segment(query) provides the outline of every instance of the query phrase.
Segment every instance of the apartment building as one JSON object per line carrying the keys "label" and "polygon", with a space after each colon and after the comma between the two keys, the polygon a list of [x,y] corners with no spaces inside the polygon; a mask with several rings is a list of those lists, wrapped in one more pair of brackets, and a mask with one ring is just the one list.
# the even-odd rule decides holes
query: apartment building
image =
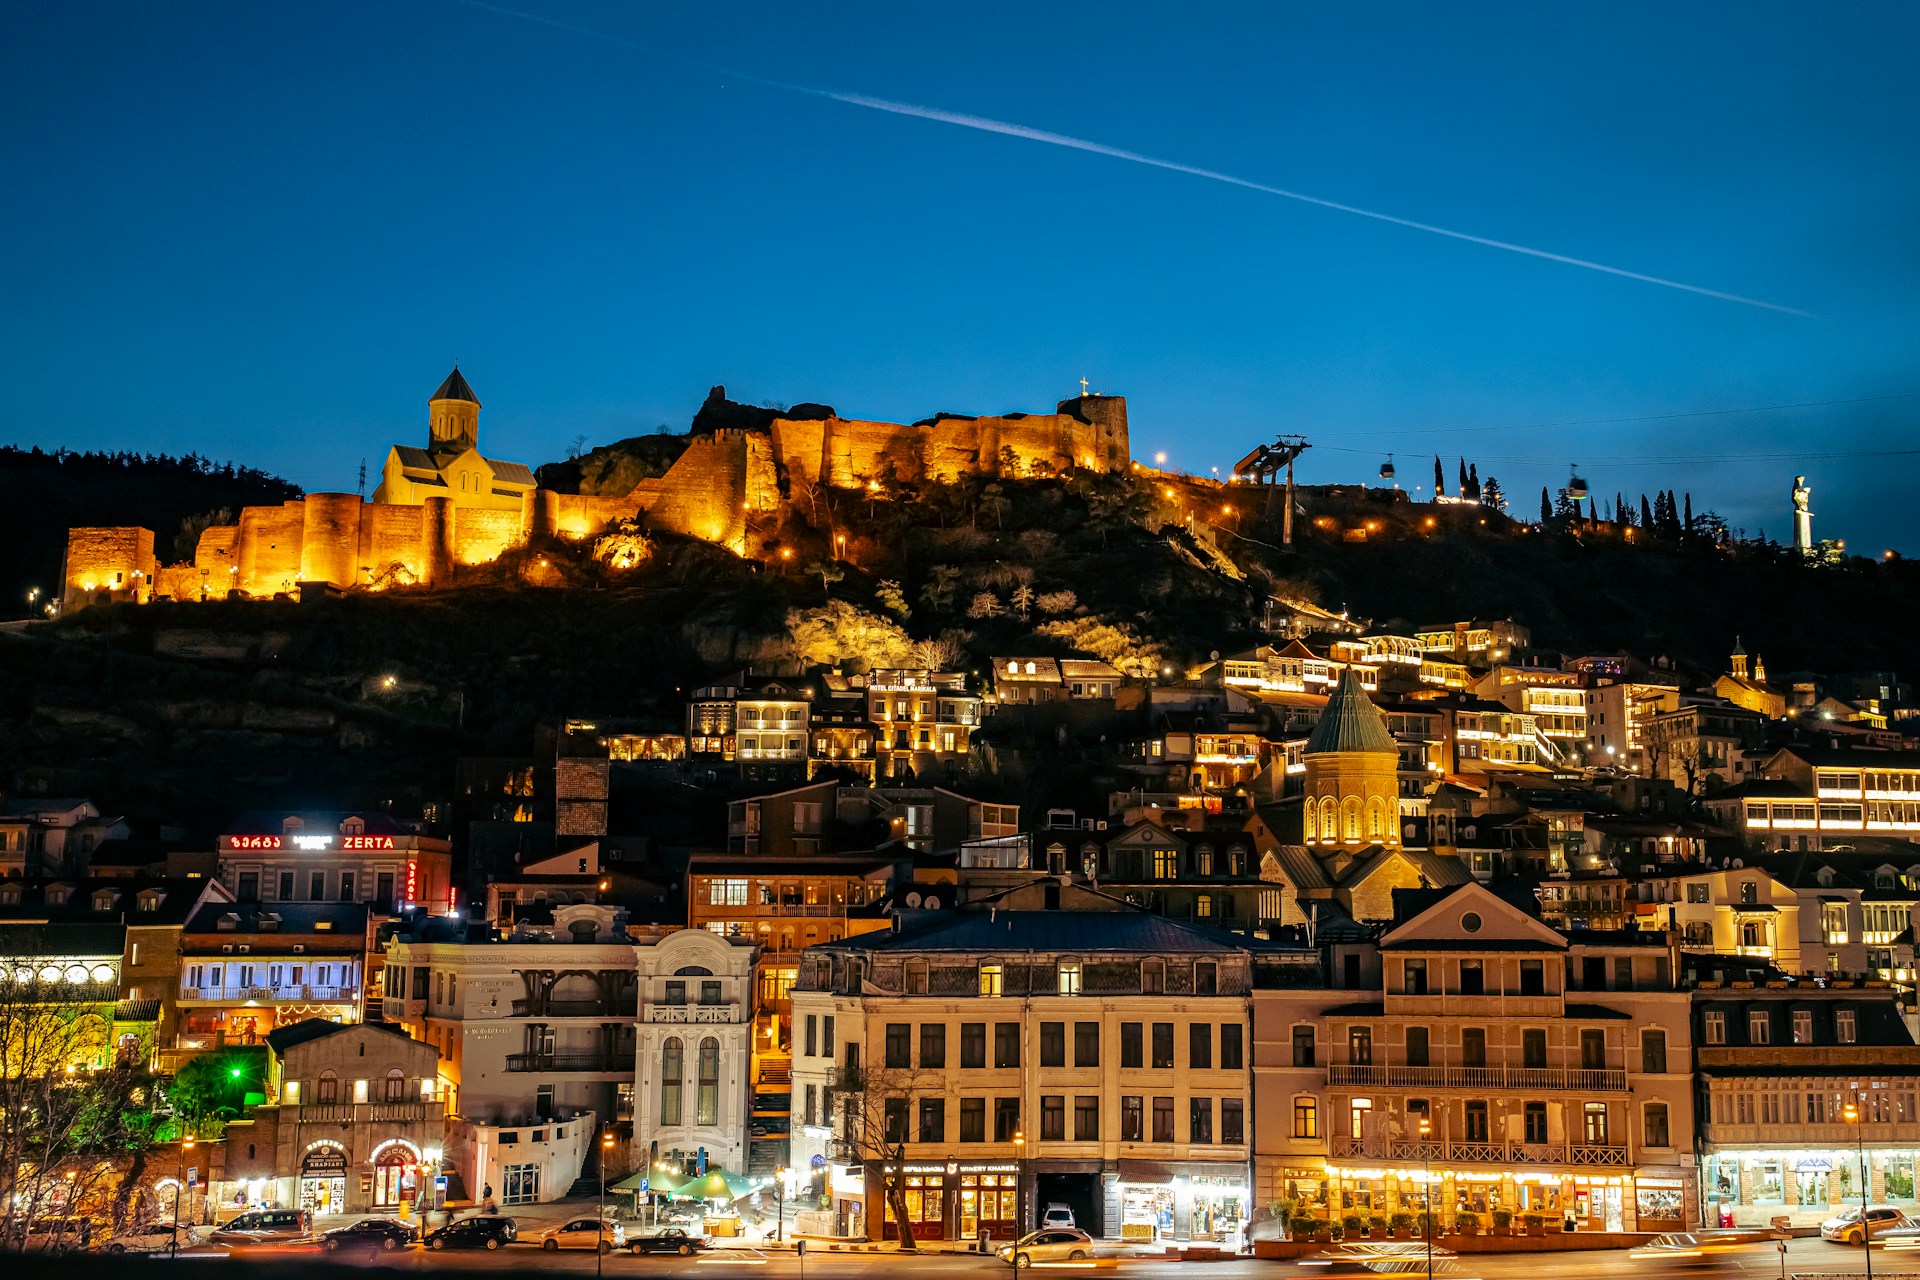
{"label": "apartment building", "polygon": [[906,916],[897,928],[810,949],[792,997],[799,1039],[793,1068],[798,1114],[794,1164],[817,1169],[814,1189],[831,1200],[838,1230],[879,1240],[900,1230],[886,1204],[887,1149],[902,1152],[907,1228],[917,1238],[972,1239],[982,1229],[1002,1239],[1033,1227],[1044,1204],[1065,1203],[1091,1235],[1125,1240],[1233,1240],[1248,1212],[1251,1091],[1245,1015],[1255,959],[1243,939],[1142,914],[991,910]]}
{"label": "apartment building", "polygon": [[981,722],[982,699],[967,690],[965,673],[885,669],[872,672],[866,680],[867,715],[874,728],[876,768],[880,779],[919,775],[944,766],[965,764],[971,749],[971,735]]}
{"label": "apartment building", "polygon": [[1920,840],[1920,752],[1849,748],[1794,746],[1777,751],[1757,766],[1757,777],[1734,791],[1708,797],[1703,804],[1718,822],[1739,832],[1752,848],[1819,851],[1875,839]]}
{"label": "apartment building", "polygon": [[180,934],[176,993],[177,1031],[170,1043],[159,1045],[162,1068],[173,1069],[193,1054],[224,1047],[261,1044],[277,1028],[316,1018],[338,1024],[361,1022],[365,1006],[369,913],[364,903],[248,903],[211,901],[199,906]]}
{"label": "apartment building", "polygon": [[1336,944],[1323,988],[1256,989],[1252,1001],[1257,1128],[1254,1191],[1257,1202],[1296,1201],[1308,1212],[1336,1219],[1434,1211],[1445,1224],[1468,1212],[1485,1225],[1498,1210],[1601,1232],[1678,1230],[1698,1221],[1699,1195],[1693,1154],[1687,995],[1676,988],[1662,937],[1628,931],[1565,936],[1476,883],[1449,890],[1404,896],[1400,919],[1373,943]]}
{"label": "apartment building", "polygon": [[1797,981],[1761,967],[1705,977],[1692,995],[1702,1182],[1709,1226],[1763,1226],[1783,1217],[1796,1226],[1812,1226],[1861,1200],[1863,1193],[1872,1202],[1920,1212],[1915,1192],[1915,1161],[1920,1152],[1920,1055],[1893,991],[1878,983]]}

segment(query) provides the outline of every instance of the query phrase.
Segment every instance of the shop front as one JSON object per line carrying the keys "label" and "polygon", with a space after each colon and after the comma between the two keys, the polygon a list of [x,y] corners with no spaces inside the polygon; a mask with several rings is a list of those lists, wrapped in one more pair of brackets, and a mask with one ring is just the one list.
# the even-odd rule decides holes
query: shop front
{"label": "shop front", "polygon": [[1525,1230],[1594,1232],[1675,1231],[1685,1229],[1696,1220],[1689,1207],[1688,1180],[1668,1172],[1603,1174],[1583,1170],[1467,1169],[1446,1166],[1367,1168],[1328,1167],[1325,1208],[1306,1198],[1314,1188],[1311,1177],[1295,1177],[1290,1184],[1301,1191],[1302,1211],[1333,1220],[1387,1218],[1399,1213],[1417,1215],[1431,1208],[1446,1229],[1467,1214],[1483,1229],[1493,1226],[1497,1215],[1509,1214],[1512,1227]]}
{"label": "shop front", "polygon": [[347,1202],[348,1151],[343,1145],[329,1140],[319,1140],[309,1146],[302,1156],[298,1184],[299,1207],[319,1216],[346,1212]]}
{"label": "shop front", "polygon": [[1106,1220],[1118,1224],[1118,1237],[1124,1241],[1143,1243],[1164,1240],[1238,1241],[1249,1210],[1250,1194],[1246,1167],[1240,1163],[1208,1162],[1171,1163],[1122,1159],[1109,1193]]}
{"label": "shop front", "polygon": [[[1762,1226],[1784,1216],[1792,1226],[1812,1226],[1844,1208],[1860,1204],[1862,1193],[1862,1159],[1857,1149],[1719,1148],[1704,1155],[1702,1195],[1708,1226]],[[1874,1204],[1888,1204],[1911,1213],[1920,1212],[1920,1202],[1915,1199],[1915,1148],[1869,1146],[1866,1150],[1867,1195]]]}
{"label": "shop front", "polygon": [[[914,1239],[976,1240],[983,1229],[993,1238],[1013,1238],[1019,1234],[1020,1205],[1019,1166],[1014,1162],[968,1163],[964,1162],[908,1163],[904,1169],[906,1214]],[[898,1238],[891,1209],[885,1214],[882,1239]],[[884,1187],[874,1186],[867,1197],[876,1203],[884,1198]]]}
{"label": "shop front", "polygon": [[419,1175],[424,1163],[422,1153],[410,1143],[400,1139],[390,1139],[375,1149],[372,1160],[371,1204],[376,1209],[392,1209],[417,1201],[419,1190]]}

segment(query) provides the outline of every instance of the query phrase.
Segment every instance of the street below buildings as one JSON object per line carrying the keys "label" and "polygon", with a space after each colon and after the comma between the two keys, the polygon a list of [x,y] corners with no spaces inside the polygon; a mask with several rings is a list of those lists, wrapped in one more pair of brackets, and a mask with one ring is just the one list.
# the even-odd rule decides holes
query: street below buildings
{"label": "street below buildings", "polygon": [[[1789,1241],[1784,1258],[1771,1243],[1749,1252],[1703,1260],[1655,1261],[1632,1259],[1626,1250],[1435,1256],[1434,1274],[1450,1280],[1571,1280],[1594,1276],[1630,1276],[1638,1280],[1680,1280],[1715,1275],[1757,1280],[1781,1276],[1808,1278],[1864,1275],[1864,1252],[1811,1237]],[[678,1280],[721,1280],[737,1276],[761,1280],[876,1280],[908,1270],[931,1277],[977,1280],[1009,1277],[1012,1269],[1002,1261],[966,1252],[927,1251],[908,1259],[892,1248],[868,1252],[829,1251],[815,1244],[802,1258],[790,1248],[720,1247],[691,1257],[608,1255],[599,1264],[602,1276],[670,1276]],[[590,1251],[544,1252],[523,1241],[500,1250],[430,1253],[418,1248],[360,1259],[293,1249],[182,1259],[180,1265],[201,1266],[210,1274],[298,1265],[303,1269],[453,1270],[595,1274],[596,1258]],[[1317,1280],[1374,1274],[1409,1277],[1425,1275],[1425,1257],[1415,1252],[1368,1269],[1315,1257],[1284,1261],[1239,1257],[1216,1261],[1183,1261],[1163,1255],[1115,1252],[1084,1263],[1037,1264],[1026,1269],[1036,1280],[1082,1272],[1140,1280],[1169,1280],[1198,1273],[1230,1280]],[[1874,1280],[1920,1280],[1920,1257],[1874,1249]]]}

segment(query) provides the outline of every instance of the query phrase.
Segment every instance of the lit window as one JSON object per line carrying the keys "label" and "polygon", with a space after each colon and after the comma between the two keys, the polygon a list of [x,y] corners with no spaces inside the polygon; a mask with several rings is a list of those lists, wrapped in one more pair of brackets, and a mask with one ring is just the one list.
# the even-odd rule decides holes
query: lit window
{"label": "lit window", "polygon": [[980,996],[998,997],[1003,994],[1003,967],[998,964],[983,964],[979,971],[979,992]]}
{"label": "lit window", "polygon": [[1078,995],[1081,991],[1082,968],[1080,962],[1062,962],[1058,968],[1058,993],[1064,995]]}

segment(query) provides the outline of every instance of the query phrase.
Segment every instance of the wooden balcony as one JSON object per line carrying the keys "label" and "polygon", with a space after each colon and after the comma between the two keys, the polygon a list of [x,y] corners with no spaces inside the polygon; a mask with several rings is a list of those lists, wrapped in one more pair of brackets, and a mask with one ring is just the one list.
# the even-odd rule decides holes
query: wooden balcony
{"label": "wooden balcony", "polygon": [[1623,1069],[1540,1068],[1497,1065],[1481,1066],[1328,1065],[1327,1082],[1329,1087],[1396,1088],[1479,1091],[1506,1089],[1546,1092],[1628,1092],[1627,1074]]}
{"label": "wooden balcony", "polygon": [[645,1021],[652,1023],[698,1024],[732,1024],[745,1021],[744,1011],[740,1005],[713,1005],[693,1004],[687,1005],[655,1004],[648,1006]]}

